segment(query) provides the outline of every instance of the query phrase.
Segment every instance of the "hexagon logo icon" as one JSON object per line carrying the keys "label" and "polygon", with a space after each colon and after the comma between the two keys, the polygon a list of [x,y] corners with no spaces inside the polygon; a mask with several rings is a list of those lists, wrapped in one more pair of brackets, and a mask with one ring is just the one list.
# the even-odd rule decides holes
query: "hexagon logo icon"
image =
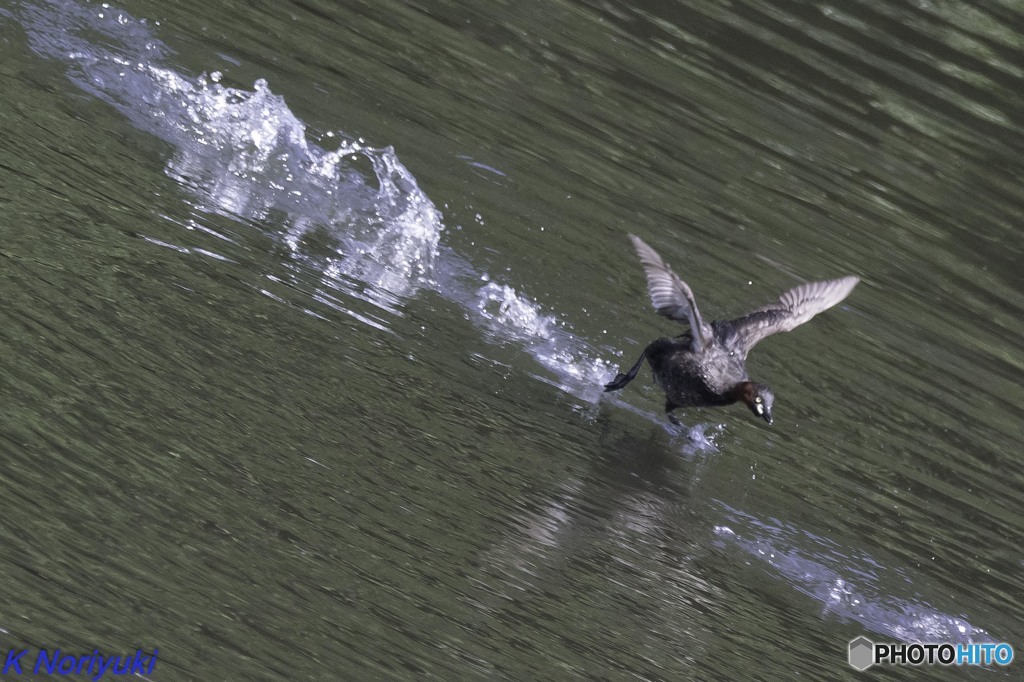
{"label": "hexagon logo icon", "polygon": [[859,636],[849,642],[848,659],[849,665],[859,671],[864,671],[873,664],[874,643],[863,636]]}

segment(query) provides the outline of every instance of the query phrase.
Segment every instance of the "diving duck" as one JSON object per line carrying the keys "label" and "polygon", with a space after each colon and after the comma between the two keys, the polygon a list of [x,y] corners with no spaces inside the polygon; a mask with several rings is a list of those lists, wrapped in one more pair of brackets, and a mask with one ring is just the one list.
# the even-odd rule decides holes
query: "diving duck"
{"label": "diving duck", "polygon": [[858,277],[850,276],[800,285],[782,294],[779,300],[736,319],[706,323],[699,312],[691,289],[665,263],[656,251],[635,235],[629,235],[646,274],[649,292],[655,310],[661,315],[689,325],[689,331],[674,338],[660,338],[649,344],[635,364],[604,387],[606,392],[622,389],[635,377],[645,360],[651,364],[654,378],[666,393],[666,415],[673,424],[679,425],[674,409],[695,406],[721,406],[743,401],[753,413],[771,425],[774,394],[768,386],[750,380],[745,367],[746,354],[762,339],[776,333],[789,331],[845,299],[860,281]]}

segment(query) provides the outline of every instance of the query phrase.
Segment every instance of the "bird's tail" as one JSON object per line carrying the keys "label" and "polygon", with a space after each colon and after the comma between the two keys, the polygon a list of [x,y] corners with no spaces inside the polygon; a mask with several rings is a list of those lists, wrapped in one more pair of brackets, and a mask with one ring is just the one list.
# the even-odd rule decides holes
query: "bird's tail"
{"label": "bird's tail", "polygon": [[647,357],[646,350],[635,363],[626,373],[620,373],[610,382],[604,386],[604,391],[609,392],[621,389],[634,379]]}

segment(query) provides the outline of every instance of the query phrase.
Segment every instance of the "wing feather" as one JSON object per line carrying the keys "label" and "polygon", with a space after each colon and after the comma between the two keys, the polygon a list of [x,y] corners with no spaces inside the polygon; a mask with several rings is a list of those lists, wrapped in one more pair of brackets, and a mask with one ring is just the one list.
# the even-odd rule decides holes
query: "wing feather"
{"label": "wing feather", "polygon": [[658,313],[671,319],[689,324],[693,332],[695,351],[711,343],[712,329],[704,321],[699,312],[692,292],[688,285],[678,277],[662,259],[656,251],[635,235],[629,235],[646,274],[649,292],[653,306]]}
{"label": "wing feather", "polygon": [[818,314],[834,306],[846,298],[860,281],[858,277],[848,276],[837,279],[814,282],[801,285],[790,290],[781,295],[778,302],[768,305],[732,322],[737,336],[738,344],[745,355],[761,339],[776,333],[787,332],[808,321]]}

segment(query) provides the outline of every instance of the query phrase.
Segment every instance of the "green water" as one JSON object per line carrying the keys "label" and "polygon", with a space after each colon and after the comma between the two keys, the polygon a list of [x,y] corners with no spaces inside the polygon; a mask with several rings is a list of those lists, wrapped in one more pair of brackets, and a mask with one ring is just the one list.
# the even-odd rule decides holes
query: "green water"
{"label": "green water", "polygon": [[[140,38],[167,46],[147,59],[186,78],[220,70],[223,85],[249,92],[263,78],[318,146],[346,136],[394,150],[406,170],[401,196],[432,201],[436,233],[438,252],[404,281],[325,267],[352,233],[404,222],[361,203],[379,184],[365,159],[352,163],[366,184],[331,185],[332,214],[313,179],[264,170],[248,155],[255,138],[222,148],[223,174],[195,159],[196,130],[157,129],[173,98],[149,101],[112,81],[81,80],[81,54],[38,48],[41,22],[75,7],[116,14],[98,4],[3,2],[0,11],[0,472],[6,486],[0,526],[0,644],[115,653],[160,648],[153,679],[602,679],[858,679],[845,660],[849,639],[1009,641],[1024,656],[1022,582],[1024,389],[1022,275],[1024,15],[1009,2],[454,2],[126,3],[124,27],[80,32],[95,50]],[[801,281],[856,273],[864,280],[847,301],[798,330],[761,343],[747,369],[776,390],[775,425],[768,429],[741,407],[682,411],[693,437],[667,429],[646,372],[615,399],[598,388],[652,339],[676,330],[652,312],[626,232],[641,234],[691,284],[708,319],[742,314]],[[1003,669],[896,668],[868,673],[896,679],[1020,677],[1018,661]],[[475,297],[487,282],[515,288],[508,320]],[[305,202],[255,207],[274,183],[301,189]]]}

